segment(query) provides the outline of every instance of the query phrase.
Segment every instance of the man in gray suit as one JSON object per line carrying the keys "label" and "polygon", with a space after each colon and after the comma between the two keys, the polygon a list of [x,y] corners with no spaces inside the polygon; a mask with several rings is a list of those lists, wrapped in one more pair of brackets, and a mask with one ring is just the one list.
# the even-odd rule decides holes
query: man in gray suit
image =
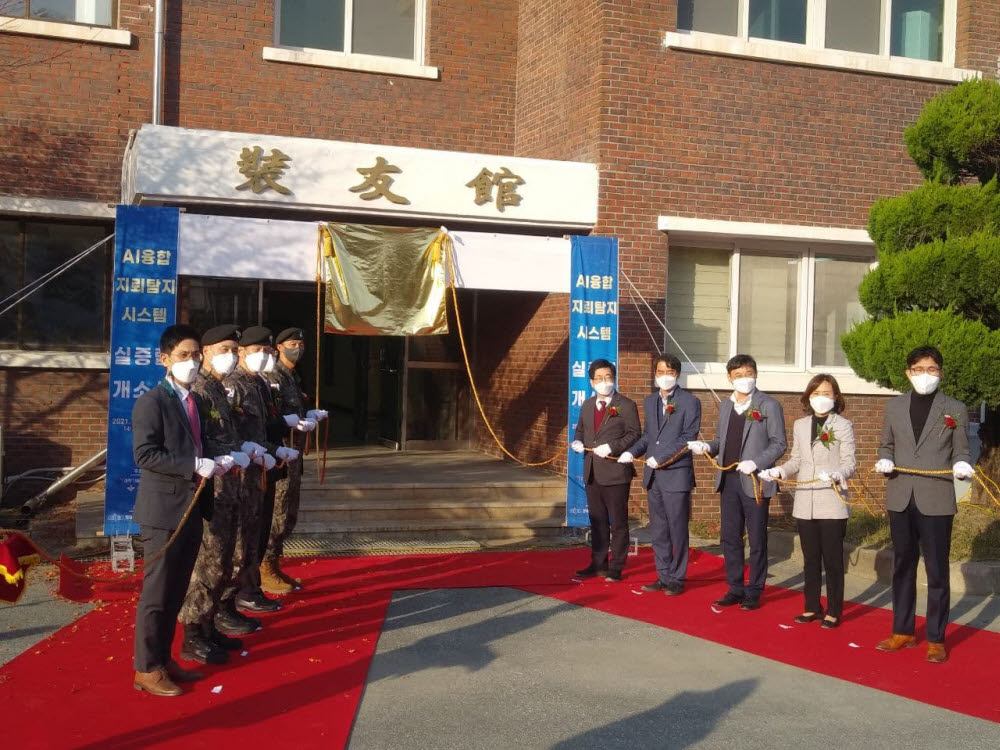
{"label": "man in gray suit", "polygon": [[[767,527],[769,502],[776,489],[775,483],[759,483],[760,504],[755,497],[755,472],[772,467],[785,451],[787,445],[783,409],[775,399],[756,389],[757,364],[751,355],[738,354],[727,362],[728,377],[734,388],[733,394],[721,404],[716,437],[711,442],[693,441],[687,444],[693,453],[718,456],[721,466],[736,465],[734,470],[716,472],[715,490],[720,493],[721,532],[720,537],[729,592],[714,603],[718,606],[741,605],[742,610],[758,609],[767,573]],[[749,577],[744,581],[744,527],[750,543]]]}
{"label": "man in gray suit", "polygon": [[[876,646],[879,650],[894,651],[915,645],[914,628],[917,566],[922,547],[928,584],[927,623],[927,661],[938,663],[946,661],[945,632],[950,608],[949,561],[952,526],[957,507],[953,479],[969,479],[975,474],[970,462],[966,405],[942,393],[938,388],[943,372],[943,357],[935,347],[923,346],[908,354],[906,374],[914,390],[891,400],[885,406],[883,430],[876,471],[888,476],[886,501],[894,552],[893,586],[893,634]],[[922,476],[896,471],[896,464],[909,469],[951,471],[948,475]]]}

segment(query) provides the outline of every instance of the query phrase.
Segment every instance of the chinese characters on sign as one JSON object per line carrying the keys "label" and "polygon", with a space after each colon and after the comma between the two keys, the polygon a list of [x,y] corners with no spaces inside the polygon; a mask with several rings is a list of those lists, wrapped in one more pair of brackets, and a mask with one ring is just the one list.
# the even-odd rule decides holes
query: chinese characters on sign
{"label": "chinese characters on sign", "polygon": [[[243,148],[236,163],[240,174],[247,178],[245,182],[236,186],[236,190],[251,190],[255,195],[270,189],[284,195],[291,195],[291,190],[278,182],[290,167],[291,157],[276,149],[271,149],[269,156],[264,157],[264,149],[259,146]],[[524,179],[504,166],[494,173],[484,166],[477,175],[464,185],[474,190],[473,201],[478,207],[492,202],[501,214],[508,207],[521,205],[523,196],[517,192],[518,187],[527,183]],[[396,205],[409,205],[411,200],[391,190],[395,179],[392,175],[402,174],[404,170],[378,155],[372,167],[358,167],[355,171],[364,178],[361,183],[348,188],[349,192],[357,193],[359,198],[366,201],[372,201],[383,198]]]}
{"label": "chinese characters on sign", "polygon": [[164,371],[159,362],[159,338],[166,326],[174,323],[177,288],[177,255],[178,209],[143,206],[119,206],[116,219],[116,238],[111,326],[111,357],[109,381],[108,447],[104,529],[106,535],[123,535],[139,531],[131,519],[139,476],[132,454],[131,414],[135,400],[154,387],[162,379]]}
{"label": "chinese characters on sign", "polygon": [[[617,364],[618,344],[618,246],[615,238],[571,236],[570,342],[569,347],[570,372],[569,383],[569,436],[572,441],[580,415],[582,405],[593,393],[590,385],[589,366],[594,359],[603,358]],[[584,456],[569,450],[567,466],[567,499],[566,522],[567,526],[589,526],[589,519],[583,476]]]}

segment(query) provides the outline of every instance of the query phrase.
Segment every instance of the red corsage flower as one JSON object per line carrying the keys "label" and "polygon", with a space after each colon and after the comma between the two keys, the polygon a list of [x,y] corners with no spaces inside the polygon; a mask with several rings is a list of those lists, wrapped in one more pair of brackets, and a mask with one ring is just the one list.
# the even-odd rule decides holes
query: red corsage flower
{"label": "red corsage flower", "polygon": [[940,435],[944,434],[944,429],[950,429],[954,430],[957,426],[957,421],[951,415],[945,414],[943,420],[943,425],[939,434]]}
{"label": "red corsage flower", "polygon": [[676,405],[673,401],[669,401],[665,406],[665,410],[668,415],[670,415],[674,413],[676,409]]}
{"label": "red corsage flower", "polygon": [[619,412],[618,411],[617,407],[611,405],[608,409],[608,416],[611,417],[617,416]]}
{"label": "red corsage flower", "polygon": [[757,422],[762,422],[765,418],[762,412],[759,409],[749,408],[745,414],[745,418]]}

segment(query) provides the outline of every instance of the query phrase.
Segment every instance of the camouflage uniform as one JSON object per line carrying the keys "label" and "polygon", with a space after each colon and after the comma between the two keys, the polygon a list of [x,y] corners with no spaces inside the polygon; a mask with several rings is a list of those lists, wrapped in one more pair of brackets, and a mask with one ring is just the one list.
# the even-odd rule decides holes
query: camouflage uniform
{"label": "camouflage uniform", "polygon": [[[263,556],[264,560],[277,560],[283,555],[283,545],[294,529],[298,517],[303,460],[301,454],[305,446],[305,433],[295,431],[293,447],[301,452],[299,458],[287,464],[287,475],[276,483],[274,512],[267,547]],[[279,359],[272,372],[267,374],[268,379],[276,389],[280,414],[296,414],[301,418],[306,415],[301,379],[296,371],[288,368]]]}
{"label": "camouflage uniform", "polygon": [[[211,518],[204,526],[201,546],[185,599],[177,620],[186,625],[211,622],[218,608],[224,586],[231,581],[233,570],[233,555],[236,539],[239,509],[239,473],[237,468],[224,475],[214,478],[214,506]],[[239,450],[243,442],[237,433],[234,413],[228,401],[225,388],[217,378],[202,371],[191,386],[191,391],[202,397],[202,438],[205,456],[213,458]]]}
{"label": "camouflage uniform", "polygon": [[[262,476],[263,467],[254,462],[244,471],[240,485],[240,500],[238,530],[234,556],[234,567],[238,569],[238,581],[226,588],[222,598],[225,602],[234,598],[238,592],[245,594],[255,590],[254,577],[260,564],[258,549],[263,495]],[[268,425],[273,422],[272,408],[267,397],[265,384],[259,375],[239,366],[223,381],[231,405],[236,413],[236,421],[239,435],[242,440],[260,444],[273,456],[278,444],[268,439]]]}

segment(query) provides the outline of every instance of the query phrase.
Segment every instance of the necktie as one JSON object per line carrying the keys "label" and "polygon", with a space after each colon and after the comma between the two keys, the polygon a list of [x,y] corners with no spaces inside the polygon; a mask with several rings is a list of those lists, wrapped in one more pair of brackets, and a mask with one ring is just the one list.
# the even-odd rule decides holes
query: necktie
{"label": "necktie", "polygon": [[188,393],[184,400],[188,417],[198,456],[200,457],[202,453],[202,449],[200,435],[200,421],[197,412],[195,402],[191,393]]}
{"label": "necktie", "polygon": [[595,432],[599,430],[605,414],[604,403],[602,400],[598,399],[596,403],[594,422]]}

